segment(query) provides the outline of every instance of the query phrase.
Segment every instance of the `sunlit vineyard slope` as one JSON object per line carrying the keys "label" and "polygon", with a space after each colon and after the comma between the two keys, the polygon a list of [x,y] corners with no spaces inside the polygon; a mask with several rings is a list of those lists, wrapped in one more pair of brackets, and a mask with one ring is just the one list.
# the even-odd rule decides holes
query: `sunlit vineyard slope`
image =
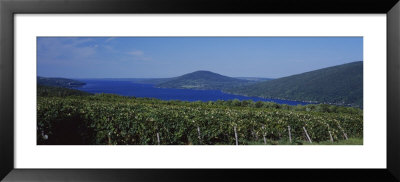
{"label": "sunlit vineyard slope", "polygon": [[55,97],[51,96],[38,96],[37,105],[37,144],[65,144],[138,145],[218,145],[279,144],[300,144],[325,142],[332,143],[343,141],[352,138],[363,139],[363,115],[360,109],[323,105],[290,106],[264,102],[240,101],[236,100],[230,101],[201,102],[164,101],[154,99],[136,98],[99,94],[101,95]]}

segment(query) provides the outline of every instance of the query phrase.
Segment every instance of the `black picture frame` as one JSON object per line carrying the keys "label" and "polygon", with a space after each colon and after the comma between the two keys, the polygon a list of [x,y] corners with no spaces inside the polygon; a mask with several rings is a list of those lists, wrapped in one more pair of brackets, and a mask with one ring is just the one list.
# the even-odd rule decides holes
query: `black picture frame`
{"label": "black picture frame", "polygon": [[[262,1],[222,0],[218,1],[206,0],[129,0],[44,0],[0,0],[0,120],[0,179],[7,181],[222,181],[230,180],[239,181],[261,180],[284,181],[400,181],[400,114],[399,110],[400,72],[400,18],[400,3],[396,0],[376,1],[344,0],[305,0],[301,1],[287,0],[266,0]],[[231,13],[238,14],[261,13],[359,13],[381,13],[387,15],[387,169],[381,169],[97,169],[14,169],[14,162],[14,18],[14,14],[20,13],[81,13],[172,13]]]}

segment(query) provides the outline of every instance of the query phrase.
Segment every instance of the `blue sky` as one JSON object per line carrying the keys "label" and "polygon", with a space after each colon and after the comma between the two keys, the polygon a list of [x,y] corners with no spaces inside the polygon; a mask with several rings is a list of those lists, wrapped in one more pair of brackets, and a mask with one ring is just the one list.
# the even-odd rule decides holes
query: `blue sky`
{"label": "blue sky", "polygon": [[363,37],[358,37],[37,37],[37,76],[75,78],[154,78],[173,77],[199,70],[206,70],[233,77],[254,77],[277,78],[305,72],[336,65],[363,60]]}

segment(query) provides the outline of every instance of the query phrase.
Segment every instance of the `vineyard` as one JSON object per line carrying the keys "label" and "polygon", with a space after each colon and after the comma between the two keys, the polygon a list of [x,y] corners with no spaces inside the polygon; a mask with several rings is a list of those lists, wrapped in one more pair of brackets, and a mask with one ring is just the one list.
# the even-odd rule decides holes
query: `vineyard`
{"label": "vineyard", "polygon": [[98,94],[99,95],[59,97],[55,96],[38,96],[37,105],[37,144],[42,145],[62,144],[109,145],[246,145],[255,144],[259,145],[270,144],[302,144],[324,142],[336,142],[346,140],[350,138],[363,138],[363,119],[362,110],[356,110],[352,112],[325,112],[307,109],[317,107],[313,105],[306,106],[301,110],[276,108],[257,107],[257,103],[237,105],[225,105],[227,101],[203,102],[164,101],[153,99],[126,97],[114,95]]}

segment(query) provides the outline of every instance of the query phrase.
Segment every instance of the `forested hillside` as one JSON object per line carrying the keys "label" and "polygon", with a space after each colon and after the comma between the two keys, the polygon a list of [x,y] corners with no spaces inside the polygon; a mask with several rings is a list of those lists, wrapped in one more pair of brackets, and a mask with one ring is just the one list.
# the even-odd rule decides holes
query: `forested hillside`
{"label": "forested hillside", "polygon": [[236,94],[269,98],[274,98],[291,100],[308,101],[323,103],[355,106],[362,108],[363,102],[363,62],[361,61],[326,68],[287,77],[256,83],[252,85],[243,86],[227,89],[225,91]]}
{"label": "forested hillside", "polygon": [[257,81],[238,79],[221,75],[219,74],[208,71],[197,71],[192,73],[186,74],[178,77],[172,78],[164,82],[157,84],[157,87],[166,88],[192,89],[215,90],[222,90],[230,88],[237,86],[242,86],[251,84]]}
{"label": "forested hillside", "polygon": [[75,80],[64,78],[54,78],[42,77],[38,76],[37,79],[37,85],[53,86],[62,87],[72,88],[73,87],[78,87],[84,85],[85,85],[85,83]]}

